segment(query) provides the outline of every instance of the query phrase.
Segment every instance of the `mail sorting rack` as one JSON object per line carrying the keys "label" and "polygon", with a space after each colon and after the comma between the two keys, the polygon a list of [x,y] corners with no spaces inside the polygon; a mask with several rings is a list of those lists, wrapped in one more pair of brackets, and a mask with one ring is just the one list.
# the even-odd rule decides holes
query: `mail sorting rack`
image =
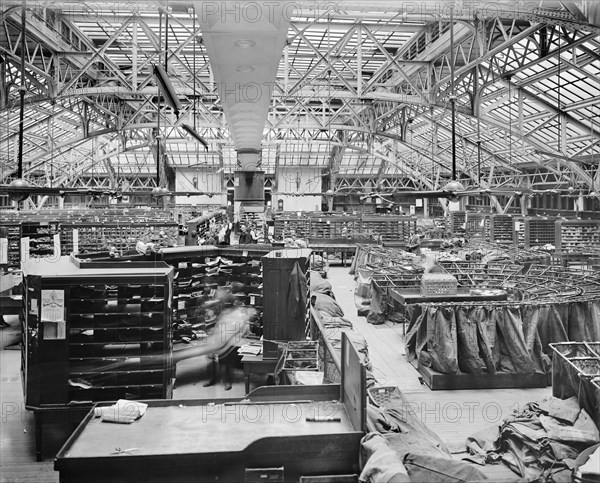
{"label": "mail sorting rack", "polygon": [[465,226],[467,215],[465,211],[452,211],[448,220],[447,230],[450,234],[463,236],[465,233]]}
{"label": "mail sorting rack", "polygon": [[29,238],[29,257],[42,257],[53,256],[55,252],[54,235],[58,234],[58,223],[54,222],[25,222],[21,224],[21,238]]}
{"label": "mail sorting rack", "polygon": [[308,237],[310,220],[307,216],[293,214],[291,213],[285,213],[276,216],[274,220],[274,235],[276,239],[280,240],[294,235],[301,238]]}
{"label": "mail sorting rack", "polygon": [[555,224],[558,218],[548,217],[526,217],[524,221],[525,225],[525,248],[540,247],[546,245],[551,245],[555,246],[556,242],[555,237]]}
{"label": "mail sorting rack", "polygon": [[489,238],[492,243],[515,244],[517,243],[514,225],[514,219],[512,215],[493,214],[490,218],[490,229]]}
{"label": "mail sorting rack", "polygon": [[166,249],[161,251],[162,260],[175,267],[173,307],[175,322],[187,322],[195,329],[205,330],[214,324],[217,317],[225,305],[256,307],[258,314],[255,322],[262,326],[263,293],[262,264],[257,254],[265,254],[271,250],[258,245],[252,245],[252,253],[237,246],[219,248],[210,246],[177,248]]}
{"label": "mail sorting rack", "polygon": [[134,262],[118,265],[83,263],[69,257],[53,259],[31,260],[23,266],[24,311],[22,357],[22,375],[26,408],[34,411],[36,422],[36,454],[41,459],[41,431],[44,414],[89,405],[97,401],[110,401],[118,399],[158,399],[171,397],[174,378],[172,359],[172,331],[171,302],[173,268],[161,262]]}
{"label": "mail sorting rack", "polygon": [[413,234],[416,233],[416,218],[396,215],[368,215],[366,214],[362,216],[362,233],[370,233],[376,236],[381,236],[383,241],[401,241],[408,242]]}
{"label": "mail sorting rack", "polygon": [[559,255],[571,252],[585,252],[586,247],[594,247],[600,245],[600,221],[592,220],[558,220],[555,224],[555,240],[556,252]]}
{"label": "mail sorting rack", "polygon": [[0,229],[0,238],[6,238],[7,248],[6,268],[16,269],[20,268],[21,252],[21,224],[16,222],[11,223],[9,222],[2,222]]}
{"label": "mail sorting rack", "polygon": [[[95,223],[61,224],[61,252],[68,254],[74,251],[80,253],[106,251],[113,247],[122,252],[134,250],[138,241],[155,243],[160,246],[172,246],[176,243],[178,235],[178,225],[174,222],[158,222],[154,223],[105,223],[100,225]],[[77,242],[73,239],[77,236]]]}
{"label": "mail sorting rack", "polygon": [[309,214],[309,237],[313,238],[322,239],[342,238],[354,236],[361,231],[361,218],[358,216],[353,216],[324,213]]}

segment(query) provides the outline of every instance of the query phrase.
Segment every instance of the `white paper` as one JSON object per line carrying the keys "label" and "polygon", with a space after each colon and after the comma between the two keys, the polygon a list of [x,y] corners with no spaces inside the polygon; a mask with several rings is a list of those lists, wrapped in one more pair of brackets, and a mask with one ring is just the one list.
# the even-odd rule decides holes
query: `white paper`
{"label": "white paper", "polygon": [[415,205],[410,205],[410,214],[413,215],[416,213],[416,209]]}
{"label": "white paper", "polygon": [[8,239],[6,238],[0,238],[0,264],[7,264],[8,262]]}
{"label": "white paper", "polygon": [[41,311],[41,320],[51,322],[65,322],[65,307],[64,290],[41,290],[41,300],[42,304]]}
{"label": "white paper", "polygon": [[416,199],[415,201],[416,207],[423,207],[423,200],[421,199]]}
{"label": "white paper", "polygon": [[135,401],[125,400],[121,399],[111,406],[103,407],[98,407],[94,409],[95,416],[100,416],[103,421],[109,422],[130,424],[144,415],[148,406],[147,404]]}
{"label": "white paper", "polygon": [[73,253],[78,253],[79,251],[79,234],[78,229],[74,229],[72,230],[73,248]]}

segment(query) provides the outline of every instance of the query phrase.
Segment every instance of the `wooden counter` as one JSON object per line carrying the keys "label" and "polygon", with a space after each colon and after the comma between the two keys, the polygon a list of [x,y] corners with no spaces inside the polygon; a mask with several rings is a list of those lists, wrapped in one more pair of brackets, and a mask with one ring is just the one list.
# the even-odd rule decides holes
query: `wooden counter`
{"label": "wooden counter", "polygon": [[[55,469],[60,471],[60,482],[164,482],[211,481],[242,482],[247,468],[284,467],[285,481],[296,482],[300,476],[311,475],[351,474],[357,472],[360,441],[364,433],[366,396],[365,369],[360,362],[356,351],[344,336],[343,376],[341,385],[301,386],[274,386],[259,388],[244,399],[151,401],[145,415],[130,425],[101,422],[91,411],[56,456]],[[340,420],[332,422],[311,422],[306,418],[333,417]]]}

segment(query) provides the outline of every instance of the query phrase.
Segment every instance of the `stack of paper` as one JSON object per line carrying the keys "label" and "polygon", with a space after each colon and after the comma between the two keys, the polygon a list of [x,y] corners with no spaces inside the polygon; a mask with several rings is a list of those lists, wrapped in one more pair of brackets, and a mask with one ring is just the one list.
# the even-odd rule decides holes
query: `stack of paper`
{"label": "stack of paper", "polygon": [[107,422],[130,424],[144,415],[148,405],[140,402],[121,399],[111,406],[101,407],[97,407],[93,410],[96,417],[101,417],[102,421]]}
{"label": "stack of paper", "polygon": [[262,353],[262,342],[258,342],[256,343],[252,342],[242,345],[238,350],[238,354],[242,355],[258,355]]}

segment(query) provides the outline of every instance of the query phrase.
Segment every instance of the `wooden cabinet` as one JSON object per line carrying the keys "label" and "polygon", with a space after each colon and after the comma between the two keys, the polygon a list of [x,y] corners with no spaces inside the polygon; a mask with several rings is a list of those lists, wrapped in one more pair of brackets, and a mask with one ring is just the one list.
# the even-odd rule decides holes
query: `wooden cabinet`
{"label": "wooden cabinet", "polygon": [[99,268],[93,263],[79,263],[67,256],[54,260],[33,260],[24,265],[24,305],[22,371],[26,408],[37,410],[52,407],[112,400],[170,398],[172,394],[173,368],[171,357],[171,340],[172,268],[163,263],[131,263]]}
{"label": "wooden cabinet", "polygon": [[[291,277],[294,268],[297,262],[303,274],[308,275],[310,249],[283,249],[273,251],[262,257],[263,271],[263,337],[265,341],[283,341],[304,340],[306,332],[306,306],[301,310],[293,306],[293,299],[290,295],[290,290],[297,290],[296,280]],[[264,356],[267,357],[275,355],[264,345]]]}

